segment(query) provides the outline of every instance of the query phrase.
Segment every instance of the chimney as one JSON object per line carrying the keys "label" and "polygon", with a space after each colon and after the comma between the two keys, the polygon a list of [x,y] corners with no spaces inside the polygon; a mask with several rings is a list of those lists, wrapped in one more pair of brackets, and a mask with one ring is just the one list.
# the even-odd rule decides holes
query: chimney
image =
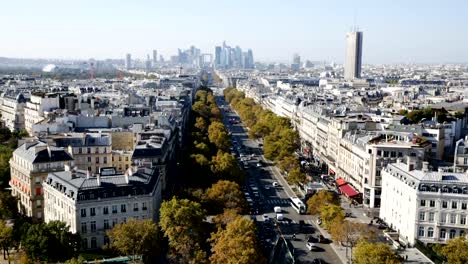
{"label": "chimney", "polygon": [[86,178],[89,179],[91,175],[91,171],[90,173],[89,169],[86,173]]}
{"label": "chimney", "polygon": [[70,171],[71,170],[69,165],[67,164],[64,165],[64,170],[66,171]]}
{"label": "chimney", "polygon": [[425,161],[423,161],[422,164],[422,171],[424,172],[428,172],[429,170],[429,162]]}
{"label": "chimney", "polygon": [[413,159],[409,156],[407,156],[407,170],[410,171],[414,170],[415,168],[415,162],[414,164]]}
{"label": "chimney", "polygon": [[97,185],[100,186],[101,186],[100,175],[101,174],[97,174],[96,181],[97,181]]}
{"label": "chimney", "polygon": [[126,171],[124,175],[126,184],[129,184],[129,173],[127,170],[127,173]]}

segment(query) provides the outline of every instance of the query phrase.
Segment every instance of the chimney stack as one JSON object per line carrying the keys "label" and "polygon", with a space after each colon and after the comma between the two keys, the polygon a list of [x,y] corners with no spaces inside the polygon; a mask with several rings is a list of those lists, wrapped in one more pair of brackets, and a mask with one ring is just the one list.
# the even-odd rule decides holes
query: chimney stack
{"label": "chimney stack", "polygon": [[101,186],[100,175],[101,174],[97,174],[96,181],[97,179],[97,185],[100,186]]}
{"label": "chimney stack", "polygon": [[89,170],[86,172],[86,178],[89,179],[90,179],[91,173]]}

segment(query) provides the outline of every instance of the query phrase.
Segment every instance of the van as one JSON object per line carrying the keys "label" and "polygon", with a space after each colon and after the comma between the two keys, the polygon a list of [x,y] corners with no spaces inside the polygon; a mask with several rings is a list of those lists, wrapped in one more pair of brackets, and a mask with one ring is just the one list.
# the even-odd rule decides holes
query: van
{"label": "van", "polygon": [[283,221],[284,219],[284,218],[283,214],[279,213],[277,213],[276,216],[277,221]]}
{"label": "van", "polygon": [[282,211],[281,207],[280,206],[276,206],[275,208],[274,206],[274,212],[277,213],[281,213]]}

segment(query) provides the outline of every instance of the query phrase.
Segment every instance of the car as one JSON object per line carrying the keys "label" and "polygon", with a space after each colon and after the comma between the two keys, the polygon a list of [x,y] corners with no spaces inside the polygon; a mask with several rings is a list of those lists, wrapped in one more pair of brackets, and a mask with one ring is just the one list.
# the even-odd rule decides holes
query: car
{"label": "car", "polygon": [[262,167],[262,164],[261,163],[257,163],[256,166],[258,167]]}
{"label": "car", "polygon": [[273,188],[274,187],[278,187],[279,185],[279,183],[275,181],[275,182],[272,183]]}
{"label": "car", "polygon": [[265,184],[264,189],[269,190],[270,189],[270,185],[266,185]]}
{"label": "car", "polygon": [[251,187],[252,191],[254,192],[258,192],[258,188],[254,186],[255,187]]}
{"label": "car", "polygon": [[283,221],[284,219],[284,215],[280,213],[277,213],[276,216],[277,221]]}
{"label": "car", "polygon": [[277,213],[281,213],[282,211],[281,207],[279,206],[275,206],[274,208],[274,212]]}
{"label": "car", "polygon": [[314,244],[319,242],[319,239],[312,235],[310,235],[309,237],[308,235],[307,242],[314,243]]}
{"label": "car", "polygon": [[306,248],[311,251],[316,249],[317,248],[316,244],[311,242],[307,242],[306,244]]}
{"label": "car", "polygon": [[246,197],[250,197],[250,193],[248,192],[246,192],[244,193]]}
{"label": "car", "polygon": [[264,222],[269,222],[269,216],[267,214],[263,214],[263,218]]}

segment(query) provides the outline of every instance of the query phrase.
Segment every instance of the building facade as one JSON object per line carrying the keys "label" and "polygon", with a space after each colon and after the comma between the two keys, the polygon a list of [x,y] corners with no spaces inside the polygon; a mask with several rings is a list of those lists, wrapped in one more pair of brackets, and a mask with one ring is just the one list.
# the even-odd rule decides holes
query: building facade
{"label": "building facade", "polygon": [[419,164],[408,157],[406,163],[400,160],[396,163],[388,165],[382,172],[382,204],[379,217],[400,234],[400,238],[412,246],[418,240],[426,243],[444,243],[448,240],[460,236],[465,236],[467,227],[468,203],[468,175],[464,173],[458,173],[439,171],[430,171],[428,163]]}
{"label": "building facade", "polygon": [[159,173],[157,169],[138,168],[130,168],[124,173],[117,173],[114,168],[103,168],[100,173],[94,177],[85,171],[75,170],[68,167],[65,171],[49,174],[44,184],[45,206],[45,223],[56,220],[64,222],[70,227],[70,232],[79,233],[82,240],[82,249],[98,249],[110,242],[105,232],[118,224],[126,222],[128,218],[158,220],[158,214],[161,202],[161,190]]}
{"label": "building facade", "polygon": [[70,166],[73,159],[69,153],[64,148],[57,148],[40,141],[27,142],[18,147],[13,153],[10,163],[10,167],[11,179],[9,184],[12,189],[12,195],[18,198],[20,211],[26,215],[34,218],[38,220],[43,220],[44,213],[43,208],[43,183],[49,173],[54,172],[63,171],[66,165]]}
{"label": "building facade", "polygon": [[347,33],[346,38],[346,54],[345,63],[344,76],[346,80],[352,80],[357,78],[361,78],[362,54],[363,37],[363,33],[359,31],[355,31]]}

